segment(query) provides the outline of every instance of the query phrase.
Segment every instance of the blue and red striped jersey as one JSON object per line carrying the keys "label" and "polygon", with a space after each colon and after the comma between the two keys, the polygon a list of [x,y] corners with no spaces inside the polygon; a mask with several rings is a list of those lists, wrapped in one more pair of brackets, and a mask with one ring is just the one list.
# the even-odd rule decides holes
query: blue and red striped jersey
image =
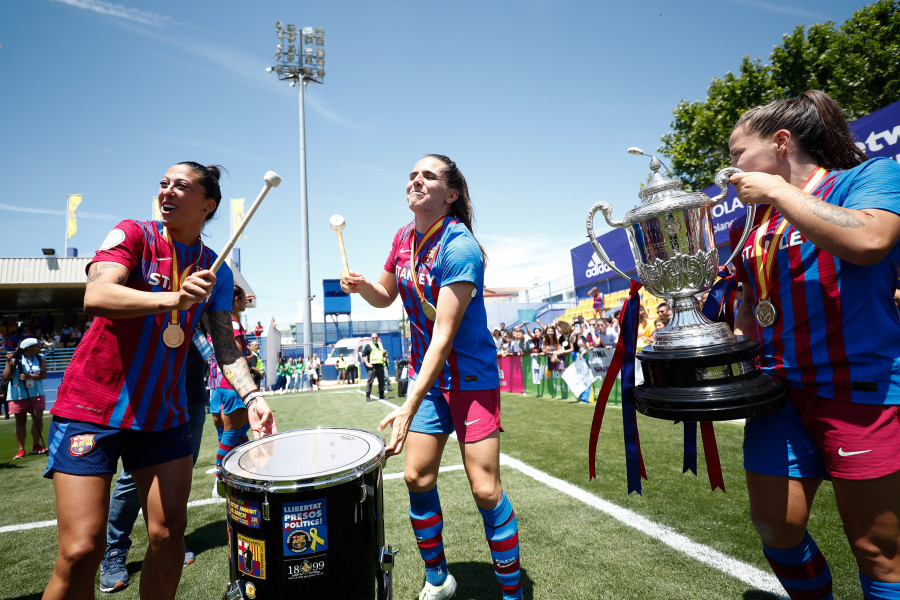
{"label": "blue and red striped jersey", "polygon": [[[771,300],[779,315],[772,327],[756,327],[760,348],[760,364],[764,370],[794,386],[819,396],[865,404],[900,404],[900,315],[893,298],[900,258],[900,244],[895,244],[884,258],[875,265],[860,266],[838,258],[810,243],[801,232],[789,224],[780,238],[773,265]],[[900,165],[890,159],[875,158],[849,170],[829,172],[812,193],[831,205],[854,209],[878,209],[900,214]],[[759,299],[759,285],[754,252],[754,239],[764,211],[758,209],[752,231],[735,266],[738,281],[750,283]],[[768,248],[772,235],[783,217],[775,210],[767,225],[764,246]],[[738,240],[743,229],[742,220],[733,224],[730,232],[732,245]]]}
{"label": "blue and red striped jersey", "polygon": [[444,390],[484,390],[499,387],[499,373],[496,357],[496,348],[488,328],[483,294],[484,280],[484,264],[480,247],[471,232],[455,218],[447,215],[440,230],[420,247],[421,234],[417,234],[413,222],[405,226],[395,234],[391,251],[384,267],[385,271],[395,275],[402,302],[410,320],[411,332],[410,376],[419,371],[426,351],[431,341],[434,323],[423,314],[421,303],[413,283],[411,271],[411,235],[417,235],[417,247],[416,274],[426,300],[436,306],[441,287],[458,282],[469,282],[475,284],[475,294],[467,307],[453,342],[452,349],[437,383]]}
{"label": "blue and red striped jersey", "polygon": [[[168,348],[161,337],[170,320],[171,312],[163,312],[139,317],[114,319],[95,317],[76,350],[64,377],[51,413],[58,416],[120,428],[150,431],[169,429],[187,422],[184,377],[186,359],[193,332],[206,311],[231,311],[234,278],[229,268],[218,270],[214,292],[207,300],[177,313],[179,324],[185,334],[185,341],[177,348]],[[173,269],[172,250],[161,223],[126,220],[115,226],[91,262],[114,262],[126,266],[131,271],[125,286],[145,292],[173,292]],[[186,246],[173,241],[179,267],[183,270],[192,264],[192,272],[210,268],[217,255],[201,244]]]}

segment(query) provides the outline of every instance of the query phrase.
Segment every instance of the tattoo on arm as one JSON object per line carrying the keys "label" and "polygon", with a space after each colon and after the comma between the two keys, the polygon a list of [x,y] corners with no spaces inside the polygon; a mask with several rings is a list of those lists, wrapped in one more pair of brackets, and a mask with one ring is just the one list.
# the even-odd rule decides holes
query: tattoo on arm
{"label": "tattoo on arm", "polygon": [[862,227],[866,224],[854,214],[847,209],[830,204],[819,199],[802,192],[796,191],[794,196],[803,200],[806,204],[806,209],[814,215],[824,221],[843,228],[857,228]]}
{"label": "tattoo on arm", "polygon": [[242,355],[234,340],[234,334],[231,322],[231,313],[227,311],[215,311],[208,314],[209,318],[210,332],[217,361],[226,379],[238,393],[242,397],[256,388],[246,360]]}

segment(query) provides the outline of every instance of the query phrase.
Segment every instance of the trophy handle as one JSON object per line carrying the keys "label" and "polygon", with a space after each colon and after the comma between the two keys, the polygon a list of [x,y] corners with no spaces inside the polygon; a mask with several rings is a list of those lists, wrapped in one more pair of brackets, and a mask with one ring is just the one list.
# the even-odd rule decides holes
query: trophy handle
{"label": "trophy handle", "polygon": [[[715,177],[715,184],[721,189],[721,193],[711,200],[710,207],[717,205],[724,200],[727,195],[729,179],[732,175],[744,172],[740,169],[732,167],[723,169],[718,172]],[[755,214],[755,205],[747,203],[746,208],[747,209],[745,226],[740,239],[732,253],[723,265],[728,266],[741,251],[751,231]]]}
{"label": "trophy handle", "polygon": [[615,266],[594,235],[594,228],[593,223],[594,215],[598,212],[602,212],[609,226],[617,228],[622,228],[625,224],[621,221],[611,221],[610,216],[613,207],[607,202],[601,201],[594,204],[589,211],[587,218],[587,230],[588,236],[593,247],[598,256],[614,271],[624,278],[630,280],[631,278]]}

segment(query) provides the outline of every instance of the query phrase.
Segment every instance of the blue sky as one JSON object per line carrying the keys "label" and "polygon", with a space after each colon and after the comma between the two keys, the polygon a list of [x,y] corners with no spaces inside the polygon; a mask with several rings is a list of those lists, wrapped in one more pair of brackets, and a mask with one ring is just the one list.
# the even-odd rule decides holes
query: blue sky
{"label": "blue sky", "polygon": [[[269,194],[241,239],[242,272],[258,295],[258,307],[247,312],[250,322],[275,316],[280,326],[300,319],[301,279],[298,92],[264,71],[275,62],[275,21],[325,28],[326,80],[306,89],[306,140],[314,321],[324,278],[338,277],[341,266],[335,235],[328,226],[328,216],[340,212],[347,220],[344,237],[351,268],[377,280],[397,228],[412,219],[404,198],[407,174],[420,156],[434,151],[452,156],[467,177],[476,213],[475,233],[488,251],[487,286],[524,286],[571,272],[569,249],[585,241],[584,217],[594,201],[611,201],[617,219],[638,202],[637,193],[648,172],[648,159],[625,154],[632,144],[654,153],[680,99],[701,100],[711,79],[739,67],[743,55],[765,58],[796,25],[845,20],[864,3],[832,0],[750,0],[621,2],[556,0],[421,2],[328,1],[323,2],[219,0],[112,2],[96,0],[0,0],[0,256],[39,256],[43,247],[64,248],[66,194],[83,193],[76,236],[68,242],[88,257],[121,218],[148,219],[159,179],[172,163],[187,160],[224,165],[223,198],[256,197],[267,169],[281,174],[284,183]],[[205,243],[218,251],[230,236],[226,202],[206,229]],[[354,297],[354,318],[399,318],[399,306],[376,312]]]}

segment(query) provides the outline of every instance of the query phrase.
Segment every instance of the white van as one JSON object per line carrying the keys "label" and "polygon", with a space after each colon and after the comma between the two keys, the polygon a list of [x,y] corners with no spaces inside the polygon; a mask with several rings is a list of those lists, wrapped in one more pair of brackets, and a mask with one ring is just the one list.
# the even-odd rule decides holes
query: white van
{"label": "white van", "polygon": [[337,342],[328,358],[325,360],[324,365],[329,366],[336,367],[338,357],[342,356],[350,363],[359,365],[359,354],[364,350],[366,345],[371,341],[371,337],[360,337],[358,338],[345,338]]}

